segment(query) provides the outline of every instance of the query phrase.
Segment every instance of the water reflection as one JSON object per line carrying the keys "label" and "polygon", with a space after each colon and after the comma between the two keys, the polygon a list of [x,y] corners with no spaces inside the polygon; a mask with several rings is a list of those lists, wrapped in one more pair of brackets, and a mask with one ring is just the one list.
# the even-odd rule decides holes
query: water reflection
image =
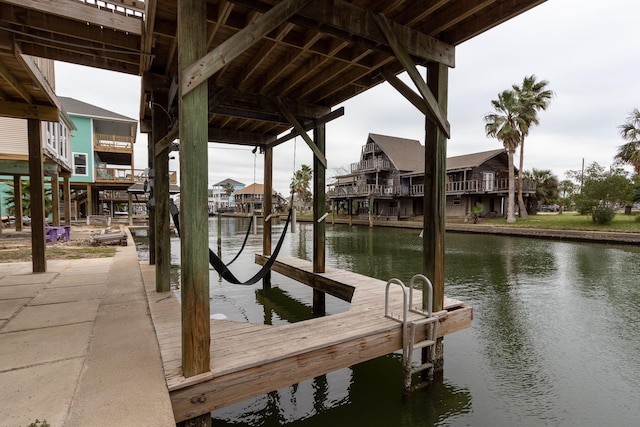
{"label": "water reflection", "polygon": [[[442,381],[401,401],[402,375],[399,355],[391,355],[344,369],[214,412],[214,425],[299,426],[351,425],[454,426],[498,425],[505,426],[636,424],[640,417],[640,364],[636,361],[640,350],[640,248],[636,247],[447,233],[445,263],[446,293],[475,307],[473,328],[445,338],[445,372]],[[422,243],[417,230],[392,229],[327,225],[327,266],[351,270],[383,280],[396,277],[406,282],[421,269]],[[272,293],[259,288],[229,285],[211,273],[212,313],[221,312],[236,320],[277,325],[311,317],[312,291],[274,273]],[[312,252],[311,224],[300,223],[297,233],[288,235],[281,253],[310,260]],[[248,222],[235,225],[223,218],[223,259],[232,259],[241,244]],[[252,254],[261,251],[262,236],[251,235],[244,253],[232,267],[249,278],[257,268]],[[348,309],[348,304],[327,296],[327,307],[330,313]],[[216,243],[216,221],[210,223],[211,242]],[[282,232],[282,224],[273,227],[275,239]]]}

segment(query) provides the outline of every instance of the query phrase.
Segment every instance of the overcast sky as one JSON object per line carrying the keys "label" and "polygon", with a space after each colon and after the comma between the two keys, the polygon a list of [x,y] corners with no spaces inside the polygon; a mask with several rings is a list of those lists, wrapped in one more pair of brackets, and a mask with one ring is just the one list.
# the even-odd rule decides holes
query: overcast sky
{"label": "overcast sky", "polygon": [[[540,112],[540,125],[531,130],[525,144],[525,169],[549,169],[562,180],[567,170],[580,170],[583,159],[586,165],[596,161],[604,166],[610,165],[619,145],[623,143],[618,128],[634,108],[640,108],[640,36],[637,29],[637,21],[640,14],[640,0],[549,0],[543,4],[461,45],[456,48],[456,67],[449,72],[449,109],[448,114],[452,135],[448,143],[448,157],[501,148],[500,141],[485,137],[483,116],[492,111],[490,102],[499,92],[521,82],[524,76],[533,74],[540,80],[547,80],[555,95],[547,111]],[[424,145],[424,117],[390,86],[383,84],[344,103],[345,115],[327,125],[328,181],[339,170],[359,160],[360,150],[370,132],[418,140]],[[138,77],[60,63],[56,63],[56,90],[59,95],[71,97],[135,119],[139,119],[140,81]],[[250,148],[231,145],[209,144],[209,185],[230,177],[248,185],[255,181],[263,183],[263,156],[252,154]],[[311,152],[302,138],[296,138],[274,149],[274,189],[286,194],[294,170],[312,162]],[[136,144],[135,168],[146,168],[146,135],[139,134]],[[170,170],[179,170],[178,159],[170,161]]]}

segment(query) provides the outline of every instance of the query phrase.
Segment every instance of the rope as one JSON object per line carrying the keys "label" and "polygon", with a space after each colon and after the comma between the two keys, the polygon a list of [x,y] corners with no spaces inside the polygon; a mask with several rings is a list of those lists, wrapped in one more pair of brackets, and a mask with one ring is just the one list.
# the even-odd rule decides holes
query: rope
{"label": "rope", "polygon": [[[225,280],[233,284],[242,285],[252,285],[263,279],[271,269],[276,259],[283,244],[287,231],[288,226],[292,215],[292,208],[290,208],[288,214],[286,222],[283,231],[275,248],[268,260],[256,274],[244,283],[235,277],[220,258],[209,248],[209,263]],[[180,237],[179,211],[173,202],[170,207],[171,214],[178,234]]]}

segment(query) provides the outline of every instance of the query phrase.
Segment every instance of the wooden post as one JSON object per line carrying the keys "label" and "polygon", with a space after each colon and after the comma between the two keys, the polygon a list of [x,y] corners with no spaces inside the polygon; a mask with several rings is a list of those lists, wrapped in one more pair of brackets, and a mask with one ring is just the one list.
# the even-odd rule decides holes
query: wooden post
{"label": "wooden post", "polygon": [[[147,136],[148,141],[148,145],[147,149],[148,153],[148,168],[150,172],[148,179],[149,186],[148,211],[148,242],[150,248],[156,248],[156,228],[155,224],[156,220],[155,215],[155,165],[154,167],[155,160],[155,148],[154,137],[153,132]],[[149,265],[156,265],[156,250],[149,250]]]}
{"label": "wooden post", "polygon": [[[320,161],[317,156],[314,156],[313,163],[313,260],[313,269],[314,273],[325,273],[325,234],[326,230],[325,223],[326,202],[325,181],[326,169]],[[315,289],[313,291],[313,312],[314,316],[324,316],[326,313],[325,293]],[[325,153],[326,137],[326,129],[324,124],[314,127],[314,137],[315,143],[323,157]]]}
{"label": "wooden post", "polygon": [[21,176],[15,174],[13,178],[14,188],[14,209],[16,221],[15,222],[15,227],[16,231],[23,231],[23,220],[16,220],[19,218],[21,219],[23,215],[22,196]]}
{"label": "wooden post", "polygon": [[32,272],[46,272],[45,245],[46,247],[45,236],[44,187],[43,152],[42,148],[41,131],[41,124],[40,120],[34,119],[28,119],[28,142],[29,164],[30,192],[31,223],[32,255]]}
{"label": "wooden post", "polygon": [[[207,112],[207,84],[201,84],[185,95],[180,94],[179,103],[180,166],[181,200],[181,253],[182,345],[182,368],[185,378],[210,371],[210,321],[209,288],[207,186],[208,179],[207,150],[208,129]],[[180,74],[193,63],[206,54],[206,3],[199,0],[178,0],[178,67]],[[210,426],[211,418],[208,411],[200,418]]]}
{"label": "wooden post", "polygon": [[[154,150],[154,188],[155,208],[154,213],[155,221],[155,258],[156,292],[168,292],[170,288],[170,264],[171,260],[170,247],[169,177],[169,150]],[[167,134],[169,129],[168,118],[158,106],[166,103],[166,96],[154,93],[155,97],[152,107],[152,137],[154,144]]]}
{"label": "wooden post", "polygon": [[369,222],[369,227],[372,228],[374,224],[374,207],[375,201],[374,197],[370,197],[369,200],[369,218],[368,216]]}
{"label": "wooden post", "polygon": [[52,200],[52,221],[54,226],[60,226],[60,206],[59,177],[57,170],[51,177],[51,186],[52,194],[51,192]]}
{"label": "wooden post", "polygon": [[63,192],[64,204],[65,218],[64,223],[67,227],[71,225],[71,196],[70,177],[66,172],[63,177]]}
{"label": "wooden post", "polygon": [[[445,222],[445,206],[446,148],[447,142],[446,137],[436,122],[426,117],[425,155],[424,215],[423,261],[424,273],[431,280],[434,287],[433,304],[433,311],[439,311],[443,309],[444,295],[444,244]],[[427,84],[436,98],[441,109],[446,112],[447,108],[448,78],[448,69],[445,65],[438,63],[432,63],[427,68]],[[426,304],[426,294],[422,303]]]}
{"label": "wooden post", "polygon": [[128,222],[129,226],[133,226],[133,196],[131,192],[128,192],[128,207],[127,211],[128,215]]}
{"label": "wooden post", "polygon": [[[446,196],[445,191],[446,167],[446,153],[447,137],[436,122],[427,117],[425,121],[426,134],[425,141],[425,164],[423,242],[423,266],[424,274],[432,281],[433,289],[433,312],[443,310],[444,296],[444,257],[445,211]],[[439,106],[446,115],[448,100],[448,67],[440,63],[432,63],[427,66],[427,85],[437,100]],[[443,339],[438,339],[436,345],[436,353],[434,362],[434,370],[437,374],[443,371],[444,360]],[[422,361],[428,360],[427,350],[423,348]],[[423,308],[427,303],[427,294],[423,292]]]}
{"label": "wooden post", "polygon": [[91,184],[87,184],[86,187],[87,198],[86,205],[86,216],[88,220],[93,213],[93,205],[92,188]]}
{"label": "wooden post", "polygon": [[[272,219],[269,218],[272,212],[273,204],[272,196],[273,192],[272,173],[273,167],[273,148],[266,148],[264,154],[264,192],[263,215],[263,255],[272,255]],[[271,272],[268,271],[262,281],[263,289],[267,290],[271,288]]]}

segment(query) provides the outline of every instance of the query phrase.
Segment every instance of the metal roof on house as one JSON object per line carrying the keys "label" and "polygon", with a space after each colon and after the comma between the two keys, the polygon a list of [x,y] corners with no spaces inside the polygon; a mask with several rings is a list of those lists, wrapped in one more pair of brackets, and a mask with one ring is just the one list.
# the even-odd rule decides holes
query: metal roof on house
{"label": "metal roof on house", "polygon": [[59,98],[64,109],[68,114],[103,119],[132,122],[137,124],[137,120],[125,116],[99,107],[97,106],[80,101],[73,98],[59,96]]}

